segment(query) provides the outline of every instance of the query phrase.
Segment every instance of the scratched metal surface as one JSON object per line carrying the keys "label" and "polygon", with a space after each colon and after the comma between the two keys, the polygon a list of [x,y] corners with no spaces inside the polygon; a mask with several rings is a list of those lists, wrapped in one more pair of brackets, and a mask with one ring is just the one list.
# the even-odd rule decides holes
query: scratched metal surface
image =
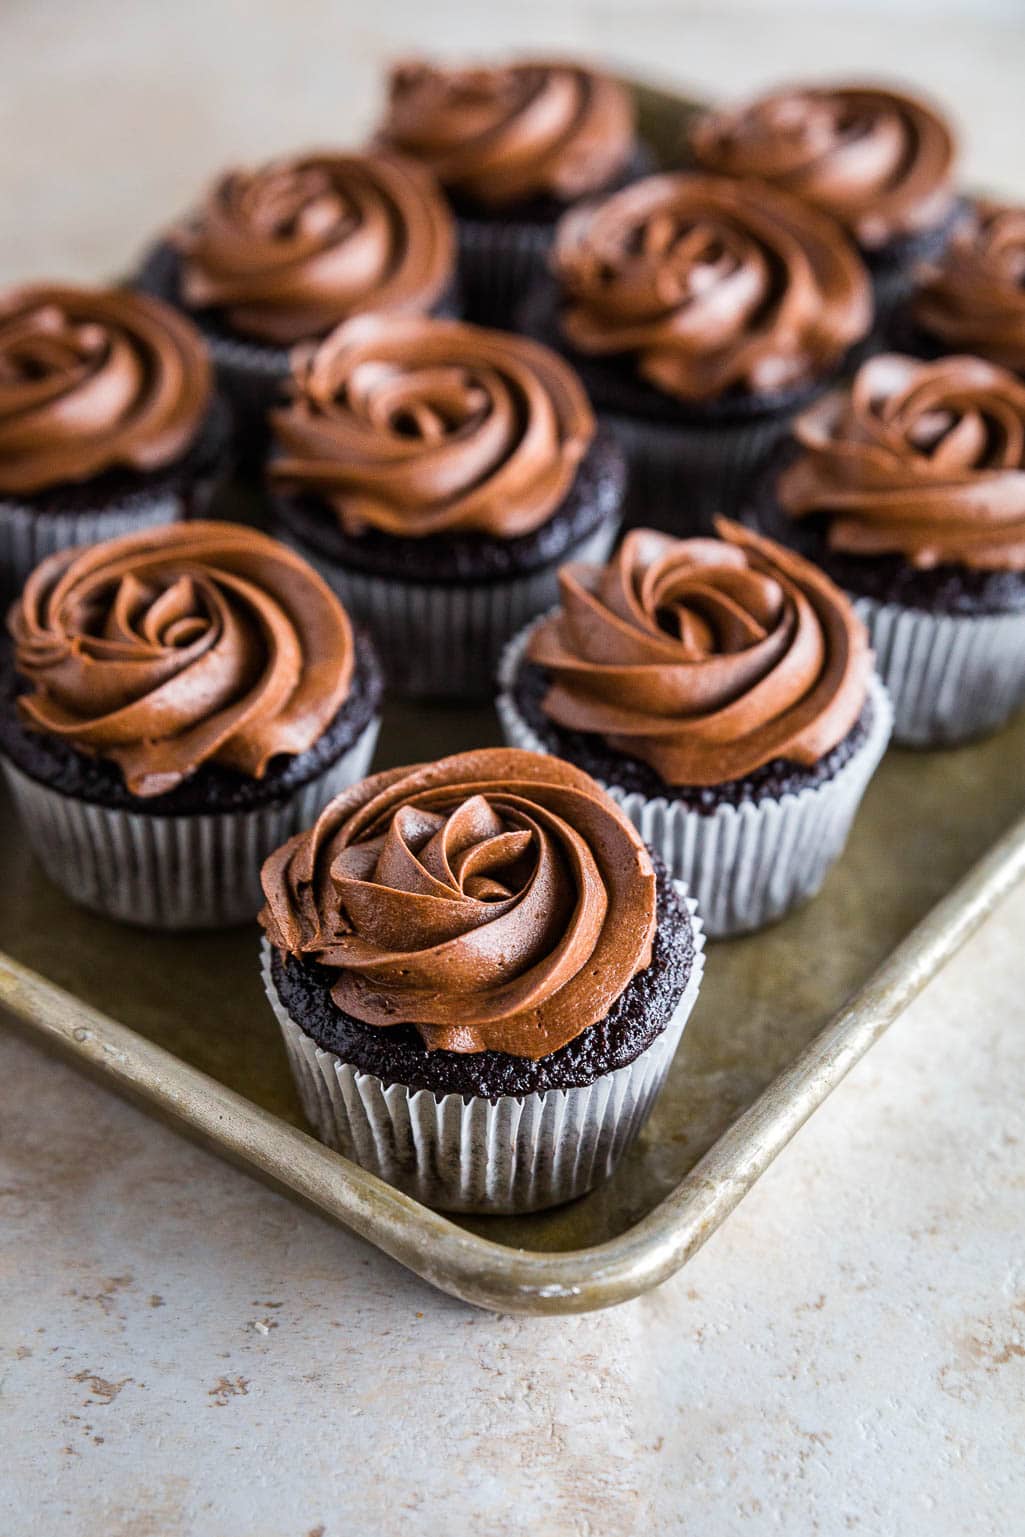
{"label": "scratched metal surface", "polygon": [[[946,753],[890,752],[870,789],[847,851],[817,901],[763,934],[712,945],[703,992],[662,1095],[642,1138],[611,1181],[583,1201],[555,1212],[521,1219],[465,1219],[463,1225],[503,1244],[555,1252],[602,1242],[622,1233],[672,1190],[731,1123],[792,1060],[843,1002],[858,990],[894,947],[1025,809],[1025,718],[988,742]],[[221,934],[163,935],[125,929],[78,909],[46,881],[25,847],[6,798],[0,808],[6,877],[0,895],[0,949],[293,1125],[302,1125],[286,1062],[257,978],[257,926]],[[381,766],[499,740],[492,712],[393,705],[388,708],[377,763]]]}

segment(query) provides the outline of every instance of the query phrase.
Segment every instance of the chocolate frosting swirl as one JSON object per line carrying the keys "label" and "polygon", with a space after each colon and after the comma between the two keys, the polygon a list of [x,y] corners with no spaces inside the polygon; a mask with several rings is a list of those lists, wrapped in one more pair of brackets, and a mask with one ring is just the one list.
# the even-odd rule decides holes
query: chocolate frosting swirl
{"label": "chocolate frosting swirl", "polygon": [[498,208],[544,194],[567,201],[604,188],[626,164],[634,146],[634,116],[629,91],[609,77],[564,61],[528,60],[499,67],[442,69],[418,61],[398,65],[390,75],[388,111],[380,133],[381,140],[427,164],[443,185],[488,207]]}
{"label": "chocolate frosting swirl", "polygon": [[607,567],[571,563],[560,570],[561,609],[534,629],[526,655],[551,676],[542,709],[562,728],[601,735],[613,749],[649,764],[668,785],[706,786],[736,780],[779,758],[810,766],[830,752],[851,730],[864,706],[871,664],[866,632],[845,596],[816,568],[797,554],[722,518],[716,523],[720,538],[677,539],[648,529],[631,530]]}
{"label": "chocolate frosting swirl", "polygon": [[958,225],[940,262],[926,271],[912,305],[913,320],[952,350],[976,353],[1017,372],[1025,372],[1025,208],[979,200]]}
{"label": "chocolate frosting swirl", "polygon": [[322,153],[278,160],[255,170],[231,170],[212,187],[199,214],[178,234],[183,253],[183,297],[188,307],[221,309],[236,331],[284,347],[322,334],[351,316],[368,311],[418,313],[431,309],[452,281],[454,270],[454,231],[450,214],[432,178],[421,166],[390,153]]}
{"label": "chocolate frosting swirl", "polygon": [[663,391],[684,401],[708,401],[733,388],[768,394],[804,384],[828,373],[871,324],[872,304],[868,279],[857,253],[832,221],[786,194],[758,185],[683,174],[654,176],[638,182],[600,203],[569,212],[560,223],[553,262],[566,299],[561,325],[573,347],[587,354],[634,353],[639,374]]}
{"label": "chocolate frosting swirl", "polygon": [[706,169],[717,174],[756,179],[781,187],[836,218],[866,250],[876,250],[897,238],[938,226],[954,207],[953,170],[956,146],[949,126],[935,110],[917,98],[879,88],[845,87],[783,90],[734,109],[715,110],[698,117],[690,132],[690,146],[695,159]]}
{"label": "chocolate frosting swirl", "polygon": [[292,405],[271,415],[282,454],[270,467],[276,484],[323,497],[334,509],[344,530],[356,533],[369,526],[400,537],[418,538],[459,529],[508,538],[530,532],[548,519],[564,499],[595,430],[592,412],[577,377],[555,353],[525,338],[452,321],[363,317],[340,328],[317,348],[296,355]]}
{"label": "chocolate frosting swirl", "polygon": [[655,877],[650,855],[630,822],[589,776],[559,759],[512,749],[485,749],[373,775],[331,801],[310,830],[295,837],[266,861],[262,877],[266,903],[261,919],[271,943],[287,954],[314,959],[337,973],[331,994],[339,1009],[374,1026],[413,1024],[428,1047],[463,1053],[495,1050],[535,1060],[552,1053],[603,1018],[634,975],[649,966],[656,913]]}
{"label": "chocolate frosting swirl", "polygon": [[802,452],[782,475],[777,494],[789,515],[827,514],[829,544],[833,549],[861,556],[898,554],[920,569],[948,563],[984,569],[1025,569],[1025,385],[1012,374],[977,358],[956,356],[928,363],[890,353],[863,363],[849,389],[835,392],[799,417],[793,430]]}
{"label": "chocolate frosting swirl", "polygon": [[9,616],[17,672],[34,687],[17,700],[25,724],[120,765],[129,791],[140,798],[164,794],[207,762],[260,779],[277,754],[297,755],[312,747],[348,695],[354,661],[352,628],[340,603],[307,563],[279,542],[241,525],[199,521],[158,527],[49,557],[35,570]]}
{"label": "chocolate frosting swirl", "polygon": [[19,288],[0,297],[0,495],[29,495],[55,485],[86,481],[109,469],[124,467],[145,472],[166,466],[184,453],[194,440],[211,400],[211,372],[202,338],[188,320],[157,300],[129,292],[41,284]]}

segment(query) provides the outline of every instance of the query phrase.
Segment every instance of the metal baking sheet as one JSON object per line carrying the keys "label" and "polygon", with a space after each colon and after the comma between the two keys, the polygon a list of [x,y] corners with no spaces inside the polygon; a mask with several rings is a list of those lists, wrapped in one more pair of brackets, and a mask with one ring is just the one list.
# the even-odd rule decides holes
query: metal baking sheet
{"label": "metal baking sheet", "polygon": [[[1025,716],[981,745],[930,754],[891,750],[869,789],[847,851],[817,901],[760,935],[710,945],[705,984],[663,1092],[640,1139],[610,1182],[571,1206],[523,1218],[445,1218],[399,1193],[306,1134],[279,1037],[259,981],[257,926],[211,935],[161,935],[129,930],[78,909],[47,883],[28,852],[7,797],[0,792],[0,835],[4,874],[0,899],[0,1004],[39,1039],[266,1180],[343,1223],[439,1288],[479,1306],[538,1315],[612,1306],[657,1284],[685,1264],[834,1087],[1025,872]],[[406,763],[500,740],[494,712],[389,704],[375,766]],[[637,88],[645,130],[671,160],[687,102],[663,92]]]}
{"label": "metal baking sheet", "polygon": [[[581,1311],[615,1304],[655,1285],[686,1262],[832,1089],[1025,871],[1025,717],[986,743],[933,754],[891,750],[870,787],[849,847],[817,900],[776,926],[752,937],[711,944],[702,994],[652,1118],[612,1180],[572,1206],[523,1218],[444,1218],[399,1193],[306,1135],[277,1030],[260,988],[257,925],[219,934],[163,935],[126,929],[76,908],[47,882],[26,849],[8,800],[0,804],[5,876],[0,902],[0,1001],[41,1038],[205,1139],[213,1148],[338,1219],[440,1288],[483,1307],[530,1313]],[[395,706],[388,710],[377,761],[382,766],[499,740],[493,713]]]}

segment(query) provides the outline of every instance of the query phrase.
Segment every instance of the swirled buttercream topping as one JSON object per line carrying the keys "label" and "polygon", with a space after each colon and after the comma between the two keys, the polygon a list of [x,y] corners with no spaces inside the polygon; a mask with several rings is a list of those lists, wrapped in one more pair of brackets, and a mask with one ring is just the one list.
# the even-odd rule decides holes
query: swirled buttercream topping
{"label": "swirled buttercream topping", "polygon": [[667,784],[702,786],[734,781],[779,758],[811,766],[833,749],[850,732],[864,705],[871,663],[865,630],[845,596],[816,568],[791,551],[727,521],[718,520],[719,538],[678,539],[647,529],[630,531],[608,566],[570,564],[560,571],[561,607],[533,632],[526,655],[549,674],[550,686],[541,707],[562,728],[601,735],[613,749],[649,764]]}
{"label": "swirled buttercream topping", "polygon": [[509,539],[544,524],[564,499],[595,431],[592,413],[579,380],[557,354],[525,338],[452,321],[366,317],[341,327],[316,349],[296,356],[291,404],[271,417],[281,452],[270,472],[277,485],[325,498],[349,533],[372,527],[393,535],[416,538],[449,531],[473,531]]}
{"label": "swirled buttercream topping", "polygon": [[266,861],[262,875],[266,904],[261,919],[271,943],[286,954],[318,961],[335,973],[332,996],[339,1009],[373,1026],[413,1024],[428,1047],[464,1053],[491,1049],[536,1060],[559,1049],[605,1015],[633,977],[649,965],[656,913],[655,877],[649,854],[630,822],[589,776],[559,759],[512,749],[486,749],[372,776],[330,802],[312,829],[295,837]]}
{"label": "swirled buttercream topping", "polygon": [[385,152],[343,154],[325,152],[278,160],[257,169],[231,171],[214,184],[199,212],[177,235],[183,254],[182,283],[184,301],[190,308],[222,310],[233,327],[245,335],[282,346],[320,336],[351,316],[365,312],[416,313],[429,311],[450,284],[454,269],[454,233],[450,214],[432,177],[415,163]]}
{"label": "swirled buttercream topping", "polygon": [[634,116],[628,90],[611,78],[563,61],[525,61],[500,67],[441,69],[422,62],[403,63],[391,72],[387,115],[380,131],[382,141],[425,163],[445,186],[494,209],[542,194],[568,200],[603,189],[625,165],[634,146]]}
{"label": "swirled buttercream topping", "polygon": [[979,200],[958,225],[940,262],[926,270],[911,307],[915,321],[952,351],[973,353],[1020,373],[1025,371],[1025,208]]}
{"label": "swirled buttercream topping", "polygon": [[338,600],[305,561],[277,541],[240,525],[200,521],[160,527],[49,557],[35,570],[9,616],[17,671],[32,687],[17,700],[25,725],[120,765],[129,791],[142,798],[165,794],[207,762],[260,779],[275,755],[299,755],[315,743],[348,695],[354,661],[352,628]]}
{"label": "swirled buttercream topping", "polygon": [[710,401],[733,388],[752,393],[769,393],[799,386],[827,374],[871,324],[872,304],[868,277],[854,248],[831,220],[786,194],[757,184],[684,174],[649,177],[598,203],[572,211],[560,222],[553,262],[565,299],[561,322],[569,343],[585,354],[634,354],[639,374],[661,390],[684,401]]}
{"label": "swirled buttercream topping", "polygon": [[955,356],[928,363],[889,353],[862,364],[850,388],[833,393],[799,417],[793,428],[801,453],[781,476],[778,492],[782,506],[791,516],[827,515],[829,543],[834,549],[860,556],[899,554],[917,568],[949,563],[984,569],[1025,569],[1025,384],[1005,370],[976,358]]}
{"label": "swirled buttercream topping", "polygon": [[110,469],[123,467],[144,472],[164,467],[186,452],[195,437],[211,400],[211,373],[203,340],[188,320],[157,300],[126,291],[39,284],[16,289],[0,297],[0,495],[29,495],[52,486],[85,481]]}
{"label": "swirled buttercream topping", "polygon": [[884,89],[855,86],[781,91],[735,109],[709,111],[697,119],[690,133],[691,152],[705,169],[716,174],[757,179],[789,191],[837,219],[865,249],[876,250],[896,238],[938,226],[949,216],[954,204],[953,172],[956,146],[949,126],[933,108],[916,98]]}

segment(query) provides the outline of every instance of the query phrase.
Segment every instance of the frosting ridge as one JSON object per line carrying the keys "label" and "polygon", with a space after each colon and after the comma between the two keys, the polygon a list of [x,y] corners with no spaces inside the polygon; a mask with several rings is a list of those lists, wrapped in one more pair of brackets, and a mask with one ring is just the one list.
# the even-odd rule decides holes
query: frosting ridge
{"label": "frosting ridge", "polygon": [[39,284],[16,289],[0,297],[0,494],[29,495],[55,485],[85,481],[117,466],[145,472],[166,466],[186,452],[199,430],[212,396],[211,370],[202,338],[188,320],[156,299],[122,290]]}
{"label": "frosting ridge", "polygon": [[579,380],[556,354],[527,338],[456,322],[425,318],[362,317],[338,329],[317,348],[295,354],[291,403],[271,416],[281,454],[271,464],[272,481],[291,490],[316,494],[330,504],[348,533],[371,527],[413,539],[451,530],[474,531],[507,539],[533,530],[550,517],[565,497],[595,431],[593,415]]}
{"label": "frosting ridge", "polygon": [[256,169],[229,171],[211,187],[201,208],[177,235],[182,252],[182,291],[188,307],[222,309],[233,327],[247,336],[282,346],[318,336],[353,315],[369,311],[417,313],[429,310],[441,297],[454,275],[455,246],[452,219],[437,186],[421,165],[385,151],[358,153],[320,152],[276,160]]}
{"label": "frosting ridge", "polygon": [[779,758],[810,766],[830,752],[851,731],[864,705],[872,661],[865,630],[845,596],[818,569],[793,552],[722,518],[715,525],[720,538],[676,539],[649,529],[630,530],[608,565],[570,564],[560,570],[561,608],[534,628],[526,657],[546,671],[551,682],[541,708],[563,728],[601,735],[613,749],[649,764],[666,784],[704,786],[736,780]]}
{"label": "frosting ridge", "polygon": [[912,302],[913,319],[952,351],[978,353],[991,361],[1018,372],[1025,371],[1025,208],[979,199],[956,227],[941,260],[926,270]]}
{"label": "frosting ridge", "polygon": [[735,388],[754,393],[773,393],[806,384],[831,371],[871,324],[872,302],[867,275],[853,246],[831,220],[786,194],[765,186],[698,175],[674,174],[646,177],[601,202],[570,211],[559,224],[553,263],[564,297],[561,325],[572,346],[585,354],[634,354],[637,371],[657,388],[684,401],[710,401]]}
{"label": "frosting ridge", "polygon": [[628,90],[610,77],[564,61],[526,60],[502,66],[446,69],[416,61],[398,65],[390,75],[387,113],[379,135],[382,141],[428,165],[443,185],[495,209],[541,194],[568,200],[602,189],[625,166],[634,146],[634,113]]}
{"label": "frosting ridge", "polygon": [[340,603],[306,561],[278,542],[242,525],[198,521],[159,527],[51,556],[38,566],[8,616],[17,672],[33,686],[17,699],[26,726],[65,739],[77,750],[117,762],[131,793],[144,798],[167,792],[208,762],[260,779],[276,754],[298,755],[313,745],[347,698],[354,666],[353,631]]}
{"label": "frosting ridge", "polygon": [[898,238],[942,224],[954,206],[953,171],[956,146],[949,126],[935,109],[916,97],[876,87],[842,86],[783,90],[732,109],[715,109],[698,117],[690,132],[690,147],[699,164],[713,173],[762,180],[791,192],[837,219],[865,249],[875,250]]}
{"label": "frosting ridge", "polygon": [[1025,385],[1011,373],[978,358],[957,356],[926,363],[897,354],[876,356],[861,366],[850,387],[833,393],[798,417],[793,431],[801,452],[779,479],[779,502],[790,516],[826,515],[830,547],[858,556],[898,554],[920,569],[948,563],[984,569],[1025,569]]}
{"label": "frosting ridge", "polygon": [[334,798],[311,829],[293,838],[265,862],[262,878],[266,902],[261,918],[270,943],[286,954],[317,960],[336,974],[331,994],[338,1008],[374,1026],[413,1024],[428,1048],[462,1052],[496,1050],[536,1060],[557,1050],[606,1015],[633,976],[650,964],[656,910],[655,877],[649,853],[632,825],[589,776],[561,760],[513,749],[485,749],[376,774]]}

